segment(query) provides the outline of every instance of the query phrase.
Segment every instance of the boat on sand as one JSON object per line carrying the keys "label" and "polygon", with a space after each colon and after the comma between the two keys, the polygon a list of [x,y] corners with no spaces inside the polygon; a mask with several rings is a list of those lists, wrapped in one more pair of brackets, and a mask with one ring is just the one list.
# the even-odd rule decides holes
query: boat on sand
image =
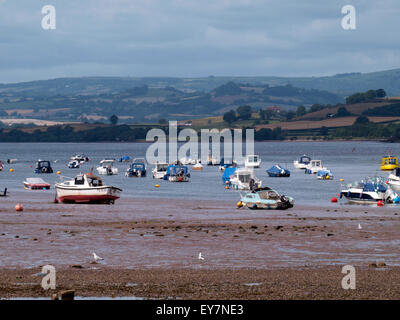
{"label": "boat on sand", "polygon": [[91,173],[87,173],[85,174],[79,174],[73,179],[54,184],[55,186],[58,201],[65,203],[97,203],[114,204],[115,200],[119,199],[122,189],[112,186],[108,186],[104,185],[102,179]]}

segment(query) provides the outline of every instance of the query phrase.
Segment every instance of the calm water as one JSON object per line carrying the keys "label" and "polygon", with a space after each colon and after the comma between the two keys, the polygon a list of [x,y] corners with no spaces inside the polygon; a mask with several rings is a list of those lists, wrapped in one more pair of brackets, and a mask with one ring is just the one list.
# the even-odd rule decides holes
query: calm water
{"label": "calm water", "polygon": [[[260,142],[255,144],[255,152],[261,156],[263,162],[261,168],[255,170],[256,176],[263,181],[263,186],[269,186],[280,192],[294,197],[297,203],[318,204],[325,203],[340,190],[340,177],[349,182],[362,178],[368,175],[380,175],[386,178],[388,174],[379,170],[380,158],[390,150],[392,154],[400,155],[400,144],[395,144],[372,142]],[[141,143],[90,143],[86,144],[66,143],[0,143],[0,159],[4,162],[10,158],[18,158],[18,163],[10,165],[6,164],[4,170],[0,174],[0,188],[7,187],[10,191],[23,190],[23,182],[25,178],[39,176],[49,183],[54,183],[60,179],[56,174],[44,175],[34,175],[33,168],[37,159],[58,161],[52,164],[54,172],[60,170],[62,175],[71,177],[80,172],[88,172],[93,167],[97,167],[102,159],[111,157],[116,159],[124,155],[128,155],[132,157],[145,157],[146,149],[151,144]],[[124,176],[128,164],[116,163],[120,173],[116,176],[104,176],[105,183],[123,188],[123,197],[152,197],[198,199],[214,199],[237,200],[239,196],[236,191],[224,189],[218,167],[205,167],[201,172],[191,171],[192,177],[190,183],[172,183],[161,180],[154,180],[151,175],[152,165],[148,169],[148,174],[146,178],[128,178]],[[308,154],[314,159],[321,159],[324,165],[334,172],[334,181],[318,181],[315,175],[307,175],[301,170],[293,169],[293,161],[298,159],[302,154]],[[290,178],[269,178],[265,170],[278,163],[292,171]],[[92,160],[78,169],[68,169],[66,166],[71,156],[82,152]],[[153,187],[156,183],[160,184],[160,188]],[[14,172],[9,172],[10,168],[14,168]],[[45,192],[54,193],[54,189]]]}

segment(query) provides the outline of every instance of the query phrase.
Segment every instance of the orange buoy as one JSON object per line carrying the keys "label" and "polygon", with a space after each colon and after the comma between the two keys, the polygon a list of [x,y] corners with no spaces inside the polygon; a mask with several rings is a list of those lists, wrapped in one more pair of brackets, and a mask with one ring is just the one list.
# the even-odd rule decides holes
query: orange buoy
{"label": "orange buoy", "polygon": [[237,203],[237,207],[239,208],[243,207],[243,203],[240,201],[238,202]]}
{"label": "orange buoy", "polygon": [[229,189],[229,186],[227,185],[226,184],[225,189]]}
{"label": "orange buoy", "polygon": [[161,186],[158,184],[156,184],[155,187],[158,188]]}
{"label": "orange buoy", "polygon": [[383,201],[381,200],[380,199],[377,203],[377,204],[378,207],[382,207],[383,205]]}
{"label": "orange buoy", "polygon": [[338,199],[336,197],[332,197],[331,200],[332,203],[337,203]]}
{"label": "orange buoy", "polygon": [[15,206],[15,210],[19,212],[22,211],[23,211],[23,207],[22,204],[19,203]]}

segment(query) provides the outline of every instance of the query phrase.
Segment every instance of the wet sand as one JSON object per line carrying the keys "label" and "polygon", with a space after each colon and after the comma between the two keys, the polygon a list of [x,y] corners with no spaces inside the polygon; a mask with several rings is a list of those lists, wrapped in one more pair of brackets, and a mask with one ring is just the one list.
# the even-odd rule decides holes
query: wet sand
{"label": "wet sand", "polygon": [[[30,276],[40,271],[40,266],[51,264],[57,268],[57,289],[74,287],[81,296],[122,296],[130,295],[149,298],[247,298],[251,299],[310,298],[399,298],[400,237],[398,236],[400,208],[345,205],[327,203],[324,208],[310,205],[298,205],[286,211],[254,211],[236,208],[235,203],[223,201],[149,199],[122,198],[113,205],[72,205],[52,203],[54,192],[40,191],[13,192],[9,198],[0,198],[0,297],[37,296],[50,296],[39,287],[40,279]],[[341,288],[341,267],[348,264],[357,267],[358,288],[350,292]],[[388,267],[382,269],[368,267],[371,262],[384,261]],[[92,251],[105,258],[98,264],[92,264]],[[20,201],[26,209],[21,213],[15,212],[14,205]],[[70,265],[80,265],[84,269],[74,269]],[[197,259],[200,251],[206,260]],[[262,283],[259,285],[245,285],[245,283]]]}

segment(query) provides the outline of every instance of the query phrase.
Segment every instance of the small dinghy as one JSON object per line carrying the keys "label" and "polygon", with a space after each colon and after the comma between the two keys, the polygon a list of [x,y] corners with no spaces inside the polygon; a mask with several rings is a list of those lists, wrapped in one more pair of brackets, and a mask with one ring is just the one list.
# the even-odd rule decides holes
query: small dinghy
{"label": "small dinghy", "polygon": [[272,166],[270,169],[266,170],[266,171],[270,177],[290,177],[290,171],[281,167],[278,163],[277,165]]}
{"label": "small dinghy", "polygon": [[0,161],[0,171],[2,171],[4,166],[3,165],[2,161]]}
{"label": "small dinghy", "polygon": [[192,170],[200,171],[204,169],[203,168],[202,164],[198,161],[192,168]]}
{"label": "small dinghy", "polygon": [[17,161],[17,159],[7,159],[7,163],[10,164],[15,164]]}
{"label": "small dinghy", "polygon": [[49,190],[51,185],[40,178],[27,178],[24,182],[24,186],[26,189],[37,190]]}
{"label": "small dinghy", "polygon": [[276,191],[268,187],[264,187],[262,188],[257,188],[248,193],[244,196],[242,196],[238,205],[239,207],[244,206],[250,209],[287,209],[293,207],[294,203],[294,198],[283,195],[278,194]]}

